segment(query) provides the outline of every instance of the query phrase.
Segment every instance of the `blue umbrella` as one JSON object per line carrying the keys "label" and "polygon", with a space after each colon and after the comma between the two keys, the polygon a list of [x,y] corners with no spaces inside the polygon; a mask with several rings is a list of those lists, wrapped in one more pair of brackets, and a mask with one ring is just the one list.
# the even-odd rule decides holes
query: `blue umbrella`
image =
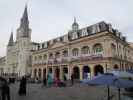
{"label": "blue umbrella", "polygon": [[95,78],[96,79],[90,80],[82,81],[89,85],[104,85],[108,87],[108,100],[110,99],[109,93],[110,95],[109,91],[109,89],[110,91],[109,86],[113,86],[118,88],[119,96],[119,100],[120,100],[120,88],[126,88],[133,87],[133,81],[128,80],[120,79],[116,76],[110,73],[106,73],[102,75]]}
{"label": "blue umbrella", "polygon": [[118,88],[118,94],[119,100],[120,100],[120,88],[129,88],[133,87],[133,81],[124,79],[115,79],[112,86],[114,86]]}
{"label": "blue umbrella", "polygon": [[110,90],[109,86],[113,84],[113,81],[111,81],[116,79],[116,78],[113,74],[109,73],[108,73],[98,76],[91,80],[86,80],[86,79],[81,81],[81,83],[82,83],[90,85],[103,85],[107,86],[108,90],[108,100],[110,99]]}

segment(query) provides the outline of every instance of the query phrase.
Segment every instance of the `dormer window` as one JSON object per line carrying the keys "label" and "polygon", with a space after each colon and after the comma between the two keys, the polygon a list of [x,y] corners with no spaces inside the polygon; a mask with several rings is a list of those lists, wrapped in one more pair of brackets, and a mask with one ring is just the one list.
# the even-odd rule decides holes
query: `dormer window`
{"label": "dormer window", "polygon": [[99,24],[95,24],[97,25],[93,25],[92,28],[92,30],[93,28],[92,33],[96,33],[100,32]]}
{"label": "dormer window", "polygon": [[38,45],[38,51],[40,49],[40,45]]}
{"label": "dormer window", "polygon": [[57,39],[54,39],[53,41],[54,43],[57,42]]}
{"label": "dormer window", "polygon": [[60,41],[63,42],[64,41],[64,37],[60,37]]}
{"label": "dormer window", "polygon": [[87,36],[88,35],[87,28],[86,28],[82,30],[82,34],[80,35],[84,36]]}
{"label": "dormer window", "polygon": [[72,40],[79,38],[78,37],[77,32],[73,32],[75,33],[72,33]]}
{"label": "dormer window", "polygon": [[44,42],[42,45],[42,50],[44,47]]}

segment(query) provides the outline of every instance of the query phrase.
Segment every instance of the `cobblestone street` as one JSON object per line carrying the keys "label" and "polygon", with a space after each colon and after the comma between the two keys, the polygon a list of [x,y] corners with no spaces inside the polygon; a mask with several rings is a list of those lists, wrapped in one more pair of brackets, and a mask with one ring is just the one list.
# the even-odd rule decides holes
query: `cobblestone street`
{"label": "cobblestone street", "polygon": [[106,100],[106,89],[102,90],[104,89],[101,90],[101,88],[97,88],[93,87],[84,86],[77,84],[73,85],[75,86],[69,87],[71,86],[63,88],[62,86],[62,88],[56,87],[47,88],[42,86],[42,84],[28,84],[27,87],[27,95],[25,96],[19,96],[17,92],[18,92],[19,85],[17,82],[16,84],[12,84],[10,85],[11,95],[11,100],[102,100],[104,97]]}

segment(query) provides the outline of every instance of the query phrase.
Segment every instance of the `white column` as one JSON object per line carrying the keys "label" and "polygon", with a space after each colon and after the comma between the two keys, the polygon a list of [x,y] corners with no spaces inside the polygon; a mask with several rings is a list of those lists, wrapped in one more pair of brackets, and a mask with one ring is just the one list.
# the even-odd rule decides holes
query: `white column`
{"label": "white column", "polygon": [[63,66],[60,65],[60,79],[63,80]]}

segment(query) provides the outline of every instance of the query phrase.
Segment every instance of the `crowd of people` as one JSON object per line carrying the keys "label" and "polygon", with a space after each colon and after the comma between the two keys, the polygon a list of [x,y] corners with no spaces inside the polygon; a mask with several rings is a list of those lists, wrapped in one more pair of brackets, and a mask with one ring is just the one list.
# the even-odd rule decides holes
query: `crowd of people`
{"label": "crowd of people", "polygon": [[[11,80],[9,77],[9,79],[1,77],[0,78],[0,100],[11,100],[10,95],[10,83],[13,83],[9,80]],[[20,81],[18,93],[18,95],[23,96],[21,95],[26,95],[26,85],[27,81],[26,83],[26,78],[27,77],[23,76]]]}
{"label": "crowd of people", "polygon": [[[9,78],[8,81],[6,78],[0,77],[0,100],[8,100],[12,99],[10,97],[10,84],[13,83],[15,83],[10,80],[13,80]],[[59,77],[55,77],[54,79],[50,73],[46,76],[48,77],[44,76],[42,83],[43,83],[43,86],[49,87],[53,86],[60,87],[66,87],[66,82],[67,84],[66,80],[67,82],[67,78],[64,74],[64,78],[63,80],[65,81],[61,81]],[[24,76],[19,80],[19,84],[18,95],[21,96],[26,96],[27,84],[27,78],[28,77]],[[71,82],[70,80],[72,86],[74,83],[74,76],[72,73],[71,78]],[[35,80],[37,81],[38,79],[36,78]]]}
{"label": "crowd of people", "polygon": [[[67,84],[67,79],[66,75],[63,76],[63,80],[59,80],[61,79],[58,77],[54,77],[53,79],[52,74],[49,73],[46,78],[44,75],[43,81],[43,85],[49,87],[53,86],[60,87],[65,87]],[[71,78],[71,85],[73,85],[74,81],[74,76],[72,73]]]}

